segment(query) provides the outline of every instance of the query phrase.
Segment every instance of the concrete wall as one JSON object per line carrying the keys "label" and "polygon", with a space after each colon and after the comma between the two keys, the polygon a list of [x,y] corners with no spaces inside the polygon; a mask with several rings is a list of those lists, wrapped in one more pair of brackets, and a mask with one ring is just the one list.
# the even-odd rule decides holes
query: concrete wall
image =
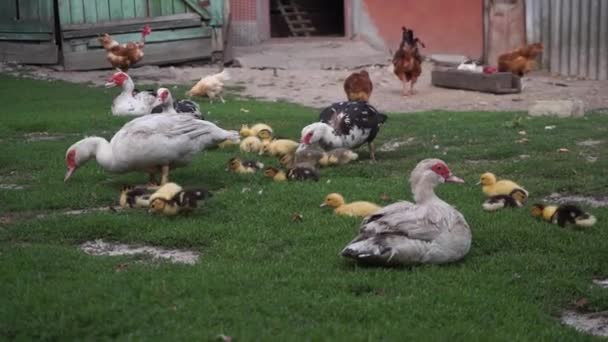
{"label": "concrete wall", "polygon": [[401,37],[401,26],[412,28],[417,36],[426,44],[427,48],[422,50],[424,54],[440,53],[461,54],[476,58],[483,57],[483,0],[421,0],[355,0],[355,7],[360,11],[358,19],[359,25],[355,25],[355,33],[371,40],[370,43],[376,46],[382,45],[386,48],[394,50],[398,47]]}

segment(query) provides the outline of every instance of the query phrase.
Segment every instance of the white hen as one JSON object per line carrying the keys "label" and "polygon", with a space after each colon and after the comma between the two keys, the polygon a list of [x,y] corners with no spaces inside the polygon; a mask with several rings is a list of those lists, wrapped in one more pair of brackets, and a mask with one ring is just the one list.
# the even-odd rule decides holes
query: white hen
{"label": "white hen", "polygon": [[212,102],[217,96],[224,103],[226,102],[221,95],[222,95],[224,88],[224,82],[230,79],[230,75],[226,69],[221,72],[216,74],[210,75],[204,77],[191,88],[186,94],[186,95],[190,97],[195,96],[199,96],[203,97],[207,96]]}

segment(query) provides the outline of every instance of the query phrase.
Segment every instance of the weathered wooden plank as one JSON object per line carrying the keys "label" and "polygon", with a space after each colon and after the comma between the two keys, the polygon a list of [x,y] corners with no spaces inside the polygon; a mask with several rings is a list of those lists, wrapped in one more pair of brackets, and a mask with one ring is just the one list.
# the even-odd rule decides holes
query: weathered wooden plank
{"label": "weathered wooden plank", "polygon": [[579,62],[578,75],[584,77],[588,77],[588,59],[589,39],[587,25],[588,25],[587,21],[589,20],[589,0],[580,0],[580,11],[579,24],[580,22],[579,39],[580,48],[579,55]]}
{"label": "weathered wooden plank", "polygon": [[210,9],[209,13],[210,17],[210,23],[208,23],[212,26],[222,26],[223,24],[224,2],[224,0],[210,0]]}
{"label": "weathered wooden plank", "polygon": [[58,0],[59,16],[60,24],[63,25],[67,25],[72,24],[70,8],[70,0]]}
{"label": "weathered wooden plank", "polygon": [[[138,66],[149,64],[167,64],[183,62],[207,58],[211,57],[211,45],[209,39],[192,39],[187,40],[155,44],[147,44],[145,50],[145,56]],[[67,70],[81,70],[110,69],[111,67],[106,58],[105,50],[98,49],[80,52],[70,52],[64,51],[64,65]]]}
{"label": "weathered wooden plank", "polygon": [[26,41],[49,41],[53,40],[53,33],[38,33],[40,32],[32,33],[12,33],[0,32],[0,40]]}
{"label": "weathered wooden plank", "polygon": [[[146,44],[180,40],[202,38],[207,38],[211,36],[211,29],[208,27],[203,28],[199,27],[191,28],[175,30],[157,31],[152,35],[148,36],[146,39]],[[113,38],[120,42],[138,41],[142,38],[140,33],[131,33],[129,34],[113,35]],[[87,45],[91,48],[102,48],[97,38],[92,38],[87,41]]]}
{"label": "weathered wooden plank", "polygon": [[16,2],[12,1],[0,1],[0,19],[5,20],[14,20],[16,17],[17,10],[16,9]]}
{"label": "weathered wooden plank", "polygon": [[84,22],[87,23],[96,23],[98,22],[97,9],[95,2],[89,1],[83,1]]}
{"label": "weathered wooden plank", "polygon": [[64,38],[86,37],[106,33],[113,34],[128,33],[140,31],[145,24],[149,24],[153,31],[157,30],[173,28],[200,27],[201,23],[200,17],[195,14],[183,14],[179,15],[153,18],[140,18],[121,21],[115,21],[97,24],[75,25],[63,26],[62,29]]}
{"label": "weathered wooden plank", "polygon": [[502,72],[491,74],[469,72],[460,70],[451,69],[449,70],[433,70],[431,76],[431,81],[434,86],[456,89],[463,89],[498,94],[509,94],[521,92],[521,85],[519,77],[515,76],[509,72]]}
{"label": "weathered wooden plank", "polygon": [[122,1],[120,0],[109,0],[110,20],[113,21],[118,20],[122,20],[124,17],[123,18]]}
{"label": "weathered wooden plank", "polygon": [[84,23],[84,8],[82,0],[70,0],[70,5],[71,19],[72,23]]}
{"label": "weathered wooden plank", "polygon": [[206,20],[210,20],[211,19],[211,15],[210,14],[207,10],[203,8],[198,5],[197,1],[193,0],[182,0],[186,6],[195,12],[195,13],[199,14],[202,18]]}
{"label": "weathered wooden plank", "polygon": [[560,35],[561,31],[560,26],[560,16],[561,0],[555,0],[552,2],[551,13],[551,32],[550,69],[552,73],[558,73],[560,68],[560,47],[561,49],[560,40]]}
{"label": "weathered wooden plank", "polygon": [[161,15],[170,15],[174,14],[173,11],[173,4],[172,0],[165,0],[161,2]]}
{"label": "weathered wooden plank", "polygon": [[145,0],[134,0],[135,10],[135,17],[144,17],[148,16],[147,11],[147,1]]}
{"label": "weathered wooden plank", "polygon": [[39,8],[40,20],[51,25],[54,29],[54,10],[53,1],[43,0],[38,0],[39,2]]}
{"label": "weathered wooden plank", "polygon": [[600,24],[601,24],[599,37],[600,37],[598,56],[599,62],[598,69],[599,73],[598,80],[608,80],[608,1],[601,1],[600,18]]}
{"label": "weathered wooden plank", "polygon": [[[20,19],[25,20],[39,20],[39,8],[37,0],[31,0],[27,1],[18,1],[19,9]],[[4,0],[9,1],[11,0]]]}
{"label": "weathered wooden plank", "polygon": [[186,5],[184,4],[182,0],[173,0],[173,4],[174,12],[175,14],[186,13]]}
{"label": "weathered wooden plank", "polygon": [[58,49],[57,45],[53,43],[37,44],[16,43],[8,42],[0,42],[0,61],[16,61],[20,63],[35,64],[56,64],[58,61]]}
{"label": "weathered wooden plank", "polygon": [[53,28],[50,24],[38,21],[23,21],[15,22],[9,21],[11,22],[0,22],[0,32],[30,33],[53,32]]}
{"label": "weathered wooden plank", "polygon": [[108,0],[99,0],[95,1],[97,16],[97,23],[109,21],[110,19],[110,14]]}
{"label": "weathered wooden plank", "polygon": [[600,25],[599,21],[600,17],[600,0],[591,0],[590,14],[589,23],[589,36],[590,40],[589,53],[589,73],[591,78],[598,78],[598,65],[599,37],[599,31]]}
{"label": "weathered wooden plank", "polygon": [[162,14],[162,9],[161,0],[148,0],[150,16],[155,17],[161,16]]}
{"label": "weathered wooden plank", "polygon": [[123,18],[124,19],[136,18],[135,11],[135,7],[134,0],[122,0]]}
{"label": "weathered wooden plank", "polygon": [[578,75],[579,69],[579,61],[580,43],[579,34],[581,26],[579,22],[580,3],[578,1],[572,3],[570,9],[570,13],[571,19],[570,26],[569,39],[570,43],[568,47],[569,49],[569,73],[572,77]]}

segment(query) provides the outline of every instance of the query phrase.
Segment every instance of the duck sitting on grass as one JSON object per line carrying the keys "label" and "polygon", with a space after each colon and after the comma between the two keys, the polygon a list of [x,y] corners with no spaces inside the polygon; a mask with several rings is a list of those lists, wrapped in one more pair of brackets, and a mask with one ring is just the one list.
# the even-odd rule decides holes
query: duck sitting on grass
{"label": "duck sitting on grass", "polygon": [[505,208],[509,207],[513,208],[517,208],[522,207],[524,202],[527,197],[527,193],[521,189],[515,189],[508,195],[497,195],[489,197],[486,201],[483,202],[482,207],[485,211],[494,211]]}
{"label": "duck sitting on grass", "polygon": [[166,199],[162,197],[157,197],[151,200],[150,200],[148,212],[152,214],[159,214],[167,216],[174,216],[180,213],[186,212],[190,212],[197,207],[197,202],[212,197],[212,195],[207,189],[190,189],[188,190],[182,190],[177,193],[170,199]]}
{"label": "duck sitting on grass", "polygon": [[344,197],[338,193],[332,193],[327,195],[324,201],[320,206],[321,207],[330,206],[328,207],[334,208],[334,213],[338,215],[342,215],[360,217],[365,217],[370,215],[382,208],[374,203],[363,201],[357,201],[346,204]]}
{"label": "duck sitting on grass", "polygon": [[531,212],[532,216],[541,218],[546,221],[564,227],[569,223],[579,227],[591,227],[597,222],[596,218],[592,215],[584,211],[579,207],[573,204],[552,205],[548,205],[537,203],[532,206]]}
{"label": "duck sitting on grass", "polygon": [[256,172],[264,167],[263,163],[253,160],[249,160],[241,161],[239,158],[235,157],[229,160],[228,165],[228,170],[232,172],[244,174],[251,174]]}
{"label": "duck sitting on grass", "polygon": [[282,182],[287,181],[287,176],[285,172],[275,167],[267,167],[264,171],[264,175],[271,178],[276,182]]}

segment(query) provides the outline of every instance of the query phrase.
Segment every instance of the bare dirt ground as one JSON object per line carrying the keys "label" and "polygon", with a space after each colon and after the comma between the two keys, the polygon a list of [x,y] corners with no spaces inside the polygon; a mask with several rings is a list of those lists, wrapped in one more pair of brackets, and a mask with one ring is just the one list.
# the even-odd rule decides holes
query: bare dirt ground
{"label": "bare dirt ground", "polygon": [[[342,82],[354,70],[367,69],[374,84],[374,91],[370,102],[383,112],[413,112],[431,110],[466,111],[525,111],[537,100],[554,100],[579,99],[584,102],[586,110],[608,109],[608,81],[595,81],[553,76],[540,72],[535,72],[524,78],[525,89],[521,94],[497,95],[461,90],[438,88],[431,85],[431,71],[436,65],[431,61],[423,63],[423,72],[416,86],[417,94],[407,97],[400,96],[401,84],[387,66],[391,63],[389,54],[376,51],[361,41],[335,40],[313,40],[292,42],[271,42],[252,47],[235,49],[235,57],[242,67],[229,69],[232,79],[226,85],[236,86],[240,95],[269,100],[282,100],[314,107],[324,107],[331,103],[345,99]],[[153,84],[192,86],[200,77],[219,71],[217,66],[183,65],[168,67],[144,66],[132,69],[130,73],[137,85],[141,86]],[[9,63],[0,65],[0,72],[39,79],[55,79],[81,83],[90,83],[98,86],[103,84],[112,71],[68,72],[56,68],[24,66]],[[178,99],[185,94],[173,94]]]}

